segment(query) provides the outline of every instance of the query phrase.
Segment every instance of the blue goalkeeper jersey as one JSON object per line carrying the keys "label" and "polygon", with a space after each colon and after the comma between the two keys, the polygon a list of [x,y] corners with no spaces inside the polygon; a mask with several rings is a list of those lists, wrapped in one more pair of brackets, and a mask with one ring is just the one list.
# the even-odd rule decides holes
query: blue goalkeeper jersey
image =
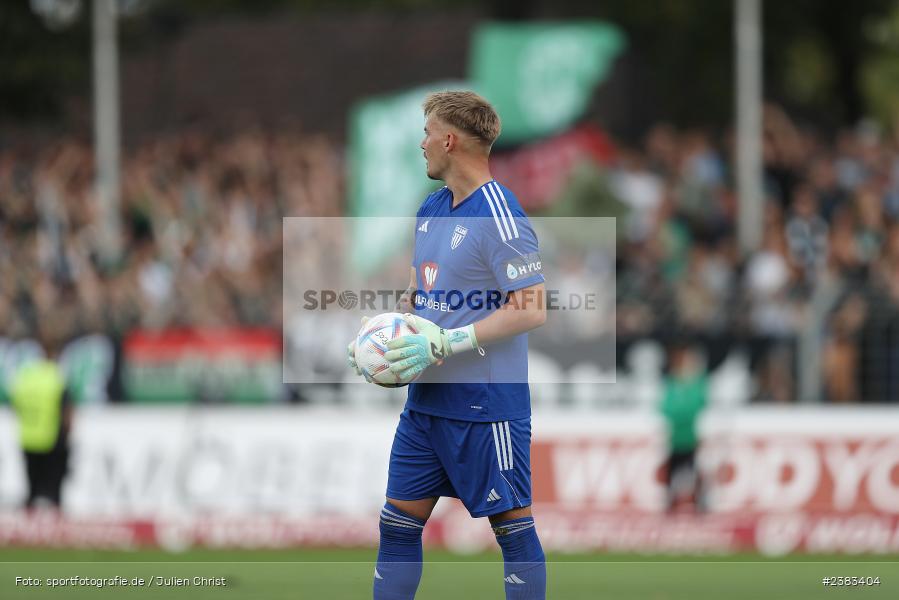
{"label": "blue goalkeeper jersey", "polygon": [[[527,217],[512,192],[495,181],[490,181],[453,208],[451,191],[445,187],[429,195],[417,213],[413,265],[417,275],[417,289],[413,298],[416,314],[432,321],[444,328],[458,328],[485,318],[508,300],[507,293],[544,282],[536,236]],[[476,350],[450,356],[442,365],[432,365],[409,387],[406,408],[427,414],[468,421],[502,421],[524,418],[530,416],[530,398],[527,380],[527,337],[525,333],[485,345],[483,354]]]}

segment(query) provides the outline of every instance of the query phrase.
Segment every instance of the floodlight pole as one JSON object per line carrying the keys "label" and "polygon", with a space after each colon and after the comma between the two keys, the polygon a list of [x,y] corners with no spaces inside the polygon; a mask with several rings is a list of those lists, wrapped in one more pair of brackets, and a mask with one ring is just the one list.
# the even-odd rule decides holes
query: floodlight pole
{"label": "floodlight pole", "polygon": [[117,31],[117,0],[93,0],[93,51],[94,131],[96,174],[95,185],[101,221],[100,233],[100,250],[104,264],[111,265],[117,262],[121,252],[119,207],[120,199],[120,124]]}
{"label": "floodlight pole", "polygon": [[736,146],[737,188],[739,205],[738,222],[739,243],[744,256],[761,247],[763,223],[762,116],[763,89],[762,68],[761,0],[734,0],[735,57],[736,67],[736,109],[737,125]]}

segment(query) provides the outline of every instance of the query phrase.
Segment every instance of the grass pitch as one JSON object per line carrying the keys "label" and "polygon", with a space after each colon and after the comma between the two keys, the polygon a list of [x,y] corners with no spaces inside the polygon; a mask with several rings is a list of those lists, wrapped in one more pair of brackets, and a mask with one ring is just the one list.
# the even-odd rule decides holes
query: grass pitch
{"label": "grass pitch", "polygon": [[[125,552],[17,549],[0,549],[0,599],[165,599],[342,600],[371,598],[374,550],[217,551],[197,550],[174,554],[152,550]],[[849,598],[899,598],[899,556],[791,556],[781,559],[766,559],[755,555],[703,556],[655,556],[608,554],[553,554],[548,556],[548,598],[555,600],[719,600],[800,600],[830,597]],[[417,600],[458,600],[504,599],[500,554],[459,555],[426,549],[424,573]],[[869,578],[879,577],[879,585],[823,585],[824,577]],[[108,580],[104,587],[98,587],[101,578]]]}

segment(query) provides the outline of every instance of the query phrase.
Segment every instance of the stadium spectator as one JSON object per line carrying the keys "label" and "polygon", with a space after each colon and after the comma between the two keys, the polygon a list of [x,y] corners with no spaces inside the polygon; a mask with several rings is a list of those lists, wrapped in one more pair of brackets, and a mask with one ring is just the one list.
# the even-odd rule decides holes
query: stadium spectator
{"label": "stadium spectator", "polygon": [[[882,357],[890,355],[899,335],[889,326],[894,302],[890,286],[888,247],[899,216],[899,150],[896,143],[868,125],[836,133],[833,144],[796,126],[783,109],[769,104],[763,118],[767,204],[762,248],[742,258],[734,251],[737,210],[730,154],[707,132],[661,124],[649,130],[642,147],[623,146],[606,174],[612,190],[629,209],[617,255],[617,335],[623,340],[660,336],[682,326],[738,345],[752,339],[757,398],[795,401],[796,336],[812,323],[823,323],[822,384],[826,400],[851,401],[872,392],[878,399],[898,399]],[[100,258],[100,215],[93,189],[93,153],[88,143],[66,137],[50,143],[4,147],[0,155],[0,321],[6,337],[36,337],[39,319],[56,305],[61,287],[72,286],[70,336],[99,331],[117,340],[133,328],[281,326],[281,218],[287,216],[342,216],[345,181],[341,148],[327,137],[250,129],[228,137],[190,130],[146,139],[124,152],[121,211],[124,251],[118,264],[104,264]],[[333,257],[326,244],[315,243],[304,250],[303,260],[314,265]],[[566,265],[565,276],[573,280],[593,281],[589,264]],[[815,304],[813,297],[826,291],[832,301]]]}
{"label": "stadium spectator", "polygon": [[339,150],[326,139],[285,133],[268,136],[253,132],[220,139],[191,132],[151,140],[126,153],[123,162],[122,214],[124,251],[118,265],[104,265],[99,258],[99,210],[92,190],[93,156],[90,145],[65,138],[31,155],[19,148],[0,151],[0,187],[5,201],[0,208],[0,233],[4,241],[0,255],[0,270],[8,274],[0,288],[0,306],[16,312],[5,331],[20,337],[37,334],[37,317],[61,286],[73,284],[77,318],[70,328],[72,335],[101,330],[117,337],[134,327],[225,325],[277,325],[280,318],[280,236],[282,216],[341,214],[342,168]]}
{"label": "stadium spectator", "polygon": [[820,216],[816,199],[809,187],[805,185],[800,185],[794,188],[790,212],[786,225],[786,235],[791,260],[800,268],[805,284],[812,284],[819,271],[823,266],[827,256],[827,241],[828,229],[826,221]]}

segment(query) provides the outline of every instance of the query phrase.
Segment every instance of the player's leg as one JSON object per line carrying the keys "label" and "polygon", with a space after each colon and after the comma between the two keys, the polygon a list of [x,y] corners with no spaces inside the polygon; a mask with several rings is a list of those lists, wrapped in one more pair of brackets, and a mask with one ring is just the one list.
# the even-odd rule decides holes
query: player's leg
{"label": "player's leg", "polygon": [[426,521],[437,502],[436,497],[412,501],[395,500],[388,497],[381,513],[379,526],[380,534],[380,542],[374,576],[373,593],[374,600],[410,600],[414,598],[422,573],[422,534]]}
{"label": "player's leg", "polygon": [[[531,435],[530,418],[490,424],[494,446],[500,446],[496,468],[518,506],[503,511],[498,507],[488,515],[495,536],[504,557],[504,583],[507,600],[546,600],[546,570],[545,557],[537,532],[531,509],[530,443]],[[502,460],[505,449],[506,461]]]}
{"label": "player's leg", "polygon": [[509,520],[532,517],[531,505],[521,508],[517,508],[488,516],[491,526],[495,526],[499,523]]}
{"label": "player's leg", "polygon": [[544,600],[546,596],[546,576],[545,557],[535,527],[531,509],[530,448],[530,418],[496,423],[478,423],[444,420],[442,441],[434,444],[455,489],[472,516],[477,517],[488,516],[504,558],[504,577],[507,600]]}
{"label": "player's leg", "polygon": [[504,559],[504,580],[507,600],[544,600],[546,596],[546,571],[545,556],[536,529],[530,506],[511,510],[488,516]]}
{"label": "player's leg", "polygon": [[391,452],[386,501],[380,516],[380,540],[373,586],[373,600],[413,600],[422,574],[422,534],[424,526],[439,497],[449,483],[423,428],[427,426],[428,417],[406,410],[401,416]]}

